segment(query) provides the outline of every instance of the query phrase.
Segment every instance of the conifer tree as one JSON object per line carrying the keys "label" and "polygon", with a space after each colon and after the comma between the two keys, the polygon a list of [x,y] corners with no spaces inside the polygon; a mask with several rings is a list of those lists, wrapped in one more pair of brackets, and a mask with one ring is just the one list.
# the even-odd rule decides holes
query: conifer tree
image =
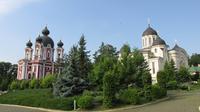
{"label": "conifer tree", "polygon": [[90,51],[86,51],[86,41],[84,35],[82,35],[79,41],[78,55],[79,69],[80,75],[83,79],[87,79],[88,74],[90,71],[91,67],[91,63],[89,57],[89,55],[88,55]]}
{"label": "conifer tree", "polygon": [[78,58],[79,60],[78,50],[77,46],[73,46],[70,51],[68,56],[66,60],[68,65],[67,64],[63,72],[58,78],[56,82],[56,83],[52,84],[54,85],[54,89],[53,92],[55,96],[57,96],[64,97],[73,95],[78,94],[79,94],[85,90],[88,86],[88,84],[80,75],[79,67],[79,63]]}

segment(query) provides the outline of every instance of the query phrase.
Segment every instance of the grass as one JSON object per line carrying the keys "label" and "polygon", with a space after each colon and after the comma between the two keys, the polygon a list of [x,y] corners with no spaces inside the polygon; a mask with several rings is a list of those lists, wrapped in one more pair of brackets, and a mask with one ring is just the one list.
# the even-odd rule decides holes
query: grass
{"label": "grass", "polygon": [[5,104],[11,104],[22,105],[26,106],[39,107],[53,109],[70,110],[74,109],[73,108],[73,97],[63,98],[56,98],[52,95],[52,91],[49,89],[27,89],[25,90],[21,90],[11,91],[4,95],[0,96],[0,103]]}

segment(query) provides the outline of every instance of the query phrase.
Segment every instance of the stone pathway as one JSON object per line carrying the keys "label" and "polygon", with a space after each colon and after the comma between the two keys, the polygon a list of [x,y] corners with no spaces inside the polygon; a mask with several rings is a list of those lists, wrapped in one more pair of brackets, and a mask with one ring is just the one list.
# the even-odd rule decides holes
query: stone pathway
{"label": "stone pathway", "polygon": [[166,101],[165,101],[150,105],[139,108],[133,109],[127,109],[116,111],[115,112],[146,112],[200,112],[199,110],[200,102],[200,91],[195,91],[187,93],[182,93],[170,94],[170,99]]}
{"label": "stone pathway", "polygon": [[4,106],[0,105],[0,112],[46,112],[44,111],[43,111],[35,109],[31,109],[20,107],[6,106]]}

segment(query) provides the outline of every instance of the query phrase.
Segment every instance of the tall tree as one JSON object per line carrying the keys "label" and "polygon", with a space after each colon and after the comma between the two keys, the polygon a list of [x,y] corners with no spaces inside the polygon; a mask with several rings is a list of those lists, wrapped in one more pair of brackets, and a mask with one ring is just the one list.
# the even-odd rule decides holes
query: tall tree
{"label": "tall tree", "polygon": [[66,59],[68,64],[65,68],[63,72],[58,78],[56,82],[56,83],[53,84],[54,88],[54,92],[53,90],[54,95],[64,97],[73,95],[82,93],[88,86],[88,83],[80,76],[79,65],[79,59],[78,50],[77,46],[73,46],[70,51],[67,57],[69,59]]}
{"label": "tall tree", "polygon": [[189,62],[190,66],[195,65],[193,66],[198,66],[199,63],[200,65],[200,54],[194,53],[196,54],[194,54],[190,57]]}
{"label": "tall tree", "polygon": [[103,78],[106,73],[107,72],[112,69],[113,69],[115,64],[117,63],[118,57],[116,52],[116,48],[115,48],[111,45],[105,45],[103,43],[99,50],[95,53],[95,60],[94,60],[95,62],[93,66],[93,68],[90,74],[89,75],[89,79],[92,84],[96,86],[97,86],[98,89],[102,90]]}
{"label": "tall tree", "polygon": [[0,90],[7,90],[9,85],[12,81],[16,79],[17,73],[17,65],[14,64],[13,66],[11,63],[7,62],[0,62]]}
{"label": "tall tree", "polygon": [[179,70],[178,69],[177,78],[177,82],[182,83],[187,82],[191,80],[189,71],[188,70],[188,69],[182,66],[181,66]]}
{"label": "tall tree", "polygon": [[82,78],[87,79],[88,74],[90,71],[91,67],[91,63],[89,57],[89,55],[90,51],[86,51],[86,41],[84,35],[82,35],[79,41],[78,56],[79,67],[80,67],[79,69],[80,75]]}

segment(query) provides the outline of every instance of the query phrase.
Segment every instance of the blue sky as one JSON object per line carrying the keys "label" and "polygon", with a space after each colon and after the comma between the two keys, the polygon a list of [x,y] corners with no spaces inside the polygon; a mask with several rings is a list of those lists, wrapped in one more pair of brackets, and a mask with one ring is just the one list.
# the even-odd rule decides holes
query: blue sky
{"label": "blue sky", "polygon": [[82,33],[84,33],[87,41],[87,49],[92,51],[92,53],[97,50],[102,42],[111,44],[119,49],[125,43],[129,43],[133,49],[134,47],[141,48],[141,36],[143,32],[147,27],[147,18],[151,18],[151,25],[167,43],[171,48],[175,45],[175,39],[179,45],[187,50],[188,54],[199,53],[200,49],[200,12],[199,14],[200,6],[200,0],[167,0],[163,1],[159,0],[0,0],[0,61],[9,61],[16,64],[18,60],[24,57],[24,50],[26,42],[30,39],[34,43],[36,37],[40,34],[42,29],[47,25],[51,33],[50,35],[55,42],[55,44],[61,39],[63,40],[66,53],[72,45],[77,43]]}

